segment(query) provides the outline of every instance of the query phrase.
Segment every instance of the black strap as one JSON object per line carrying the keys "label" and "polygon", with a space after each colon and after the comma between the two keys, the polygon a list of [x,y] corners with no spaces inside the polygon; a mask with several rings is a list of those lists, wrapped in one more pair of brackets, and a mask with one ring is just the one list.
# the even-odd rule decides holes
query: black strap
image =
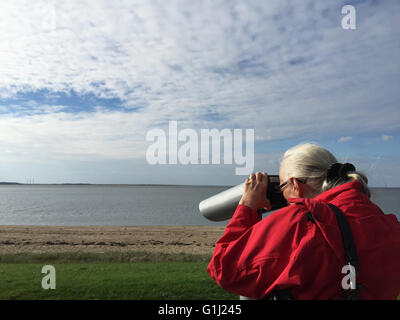
{"label": "black strap", "polygon": [[345,253],[346,262],[354,267],[356,271],[356,275],[358,275],[359,269],[359,265],[357,253],[356,248],[351,230],[346,218],[340,209],[329,202],[328,205],[331,208],[335,215],[341,232]]}
{"label": "black strap", "polygon": [[[345,216],[341,210],[337,207],[330,203],[327,203],[334,213],[336,217],[341,233],[344,247],[345,251],[345,255],[346,263],[354,267],[356,278],[359,274],[359,263],[356,248],[351,230],[347,220]],[[344,290],[342,294],[343,299],[350,300],[356,300],[360,299],[360,292],[362,288],[363,284],[357,284],[355,289]]]}

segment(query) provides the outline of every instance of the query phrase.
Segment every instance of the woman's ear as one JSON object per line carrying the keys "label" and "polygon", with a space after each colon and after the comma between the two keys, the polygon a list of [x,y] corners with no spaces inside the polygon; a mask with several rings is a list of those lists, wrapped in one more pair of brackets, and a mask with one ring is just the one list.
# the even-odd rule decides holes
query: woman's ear
{"label": "woman's ear", "polygon": [[293,191],[296,196],[296,197],[301,198],[304,196],[303,184],[302,184],[295,178],[290,178],[290,181],[293,186]]}

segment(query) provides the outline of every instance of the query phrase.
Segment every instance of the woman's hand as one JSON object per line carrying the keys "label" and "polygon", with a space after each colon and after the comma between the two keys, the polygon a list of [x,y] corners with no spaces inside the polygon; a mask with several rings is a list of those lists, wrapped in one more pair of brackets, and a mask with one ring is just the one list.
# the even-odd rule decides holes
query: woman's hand
{"label": "woman's hand", "polygon": [[255,174],[251,173],[249,178],[247,178],[244,184],[244,191],[239,203],[240,204],[245,205],[251,208],[256,210],[260,208],[263,208],[268,211],[271,210],[271,206],[270,201],[266,198],[266,194],[268,185],[268,176],[266,172],[261,173],[260,171]]}

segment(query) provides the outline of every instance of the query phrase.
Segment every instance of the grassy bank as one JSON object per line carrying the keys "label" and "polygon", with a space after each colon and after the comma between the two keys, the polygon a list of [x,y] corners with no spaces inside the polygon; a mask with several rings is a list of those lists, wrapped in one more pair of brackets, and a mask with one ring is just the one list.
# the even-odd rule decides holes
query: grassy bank
{"label": "grassy bank", "polygon": [[24,263],[22,264],[37,263],[53,264],[56,263],[64,264],[73,263],[117,263],[146,262],[209,262],[212,257],[209,255],[199,255],[180,253],[163,253],[143,251],[138,251],[116,252],[109,251],[109,252],[100,253],[78,252],[41,253],[27,253],[5,254],[0,254],[0,264],[13,264]]}
{"label": "grassy bank", "polygon": [[[18,254],[0,255],[0,299],[156,299],[238,299],[235,295],[229,293],[218,287],[205,271],[210,257],[184,254],[161,254],[142,252],[114,253],[109,252],[104,254],[96,253],[64,253],[42,254]],[[53,265],[56,270],[56,290],[44,290],[41,285],[42,279],[45,275],[41,272],[43,265]]]}

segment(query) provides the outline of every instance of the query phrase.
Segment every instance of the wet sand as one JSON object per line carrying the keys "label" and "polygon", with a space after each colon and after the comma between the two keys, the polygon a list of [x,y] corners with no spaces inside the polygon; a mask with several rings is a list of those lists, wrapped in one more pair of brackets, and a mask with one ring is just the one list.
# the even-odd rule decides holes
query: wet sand
{"label": "wet sand", "polygon": [[0,254],[9,253],[24,253],[81,252],[134,251],[143,251],[173,253],[206,254],[212,254],[216,241],[223,235],[224,227],[196,226],[81,226],[75,227],[53,226],[0,226]]}

